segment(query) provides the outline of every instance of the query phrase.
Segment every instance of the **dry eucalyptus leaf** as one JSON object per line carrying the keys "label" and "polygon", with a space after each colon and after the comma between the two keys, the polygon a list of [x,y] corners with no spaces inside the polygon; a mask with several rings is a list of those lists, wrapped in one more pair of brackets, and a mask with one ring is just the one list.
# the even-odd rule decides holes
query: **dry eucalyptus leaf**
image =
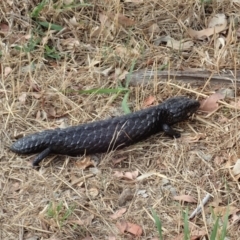
{"label": "dry eucalyptus leaf", "polygon": [[197,203],[196,198],[195,200],[192,196],[188,195],[181,195],[179,196],[174,196],[173,199],[180,201],[182,201],[192,203]]}
{"label": "dry eucalyptus leaf", "polygon": [[4,75],[5,77],[9,75],[12,71],[12,68],[8,67],[5,67],[4,71]]}
{"label": "dry eucalyptus leaf", "polygon": [[213,210],[216,216],[223,216],[227,214],[232,215],[230,214],[234,214],[236,211],[240,211],[239,210],[237,207],[233,206],[218,206],[213,209]]}
{"label": "dry eucalyptus leaf", "polygon": [[139,174],[137,169],[136,171],[131,172],[127,172],[124,174],[124,178],[127,179],[132,180],[136,179]]}
{"label": "dry eucalyptus leaf", "polygon": [[218,105],[217,101],[221,99],[224,99],[224,95],[223,95],[219,93],[215,93],[213,94],[206,99],[202,101],[199,109],[202,111],[207,112],[212,112],[216,110],[217,110],[219,105]]}
{"label": "dry eucalyptus leaf", "polygon": [[225,23],[223,25],[210,28],[205,29],[198,31],[194,30],[190,28],[187,29],[188,34],[194,39],[203,39],[208,37],[214,34],[221,32],[226,29],[227,25],[227,21],[225,21]]}
{"label": "dry eucalyptus leaf", "polygon": [[155,97],[154,97],[150,95],[150,96],[145,99],[143,105],[145,107],[147,107],[153,104],[155,100]]}
{"label": "dry eucalyptus leaf", "polygon": [[110,67],[106,69],[101,71],[101,72],[104,76],[108,76],[111,70],[112,70],[112,66],[110,66]]}
{"label": "dry eucalyptus leaf", "polygon": [[132,234],[137,237],[140,237],[142,235],[143,231],[141,227],[139,225],[128,222],[124,220],[117,222],[116,227],[117,225],[117,227],[123,235],[124,232],[128,232]]}
{"label": "dry eucalyptus leaf", "polygon": [[166,46],[176,50],[187,50],[192,48],[194,44],[192,41],[187,41],[181,40],[179,41],[172,38],[167,41],[167,45]]}
{"label": "dry eucalyptus leaf", "polygon": [[238,159],[235,164],[232,171],[233,171],[233,174],[236,175],[240,174],[240,159]]}
{"label": "dry eucalyptus leaf", "polygon": [[89,157],[85,157],[84,160],[75,162],[75,166],[80,169],[86,169],[87,167],[94,166],[94,162],[90,160],[92,159]]}
{"label": "dry eucalyptus leaf", "polygon": [[19,97],[20,98],[18,98],[20,103],[25,104],[27,96],[27,94],[26,93],[22,93]]}
{"label": "dry eucalyptus leaf", "polygon": [[121,208],[114,213],[115,214],[110,215],[110,218],[115,219],[122,217],[122,216],[127,210],[127,208]]}
{"label": "dry eucalyptus leaf", "polygon": [[[117,16],[117,22],[125,27],[133,26],[135,23],[136,22],[131,19],[127,17],[122,14],[119,13]],[[113,20],[115,19],[116,15],[114,14],[108,14],[108,17],[112,19]]]}

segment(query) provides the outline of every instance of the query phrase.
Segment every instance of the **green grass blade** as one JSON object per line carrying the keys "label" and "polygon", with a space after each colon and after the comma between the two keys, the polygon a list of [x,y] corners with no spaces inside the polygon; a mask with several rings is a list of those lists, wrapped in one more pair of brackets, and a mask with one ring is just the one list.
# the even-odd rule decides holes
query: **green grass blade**
{"label": "green grass blade", "polygon": [[47,0],[44,0],[36,6],[33,10],[31,14],[31,17],[36,18],[38,18],[40,13],[43,9],[44,7],[48,2]]}
{"label": "green grass blade", "polygon": [[[122,107],[124,111],[126,114],[131,113],[131,111],[128,105],[128,100],[130,91],[128,91],[124,96],[122,103]],[[135,65],[136,64],[136,60],[135,58],[132,62],[129,74],[128,73],[125,85],[125,89],[126,88],[128,89],[131,78],[132,73]]]}
{"label": "green grass blade", "polygon": [[124,96],[122,103],[122,107],[124,111],[125,114],[131,113],[131,111],[129,107],[127,101],[128,103],[129,93],[128,91]]}
{"label": "green grass blade", "polygon": [[59,25],[50,23],[48,22],[38,22],[40,25],[49,29],[59,31],[63,29],[63,27]]}
{"label": "green grass blade", "polygon": [[118,93],[130,91],[128,89],[124,88],[118,88],[114,89],[104,88],[100,89],[96,88],[94,89],[87,90],[83,90],[77,91],[81,94],[109,94]]}
{"label": "green grass blade", "polygon": [[61,56],[57,51],[55,48],[51,48],[47,45],[45,45],[45,51],[44,53],[46,57],[52,58],[58,60],[62,57]]}
{"label": "green grass blade", "polygon": [[217,219],[214,225],[214,227],[212,231],[210,236],[210,240],[216,240],[217,239],[216,236],[217,238],[217,233],[219,226],[219,217],[217,217]]}
{"label": "green grass blade", "polygon": [[227,233],[227,229],[229,214],[229,206],[228,206],[226,214],[225,214],[222,228],[221,235],[220,239],[223,240],[226,238]]}
{"label": "green grass blade", "polygon": [[184,226],[184,240],[189,240],[190,238],[189,222],[188,217],[188,208],[184,214],[183,212]]}
{"label": "green grass blade", "polygon": [[154,209],[151,209],[152,215],[155,221],[155,225],[156,225],[159,235],[159,239],[162,240],[163,240],[162,233],[162,226],[161,222]]}
{"label": "green grass blade", "polygon": [[129,86],[129,85],[131,78],[132,73],[136,63],[136,59],[135,58],[132,62],[129,73],[128,72],[125,86],[127,89]]}

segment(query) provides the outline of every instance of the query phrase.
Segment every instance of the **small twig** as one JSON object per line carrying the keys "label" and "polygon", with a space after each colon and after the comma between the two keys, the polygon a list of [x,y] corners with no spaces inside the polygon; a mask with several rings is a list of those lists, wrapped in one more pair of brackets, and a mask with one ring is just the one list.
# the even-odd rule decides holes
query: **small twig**
{"label": "small twig", "polygon": [[209,193],[204,197],[204,199],[202,201],[198,206],[192,213],[189,218],[190,219],[194,218],[194,217],[200,213],[201,213],[202,210],[204,205],[207,203],[211,196]]}
{"label": "small twig", "polygon": [[193,71],[189,70],[181,71],[172,70],[170,71],[166,70],[160,71],[161,70],[146,69],[142,69],[144,70],[139,70],[135,71],[131,74],[130,85],[136,86],[138,85],[145,84],[149,84],[153,78],[160,78],[162,83],[163,82],[172,79],[184,82],[185,83],[192,83],[195,85],[201,85],[205,84],[207,79],[209,79],[209,83],[218,85],[221,83],[225,85],[223,86],[230,85],[231,86],[240,85],[240,71],[229,70],[224,72],[216,73],[201,69]]}

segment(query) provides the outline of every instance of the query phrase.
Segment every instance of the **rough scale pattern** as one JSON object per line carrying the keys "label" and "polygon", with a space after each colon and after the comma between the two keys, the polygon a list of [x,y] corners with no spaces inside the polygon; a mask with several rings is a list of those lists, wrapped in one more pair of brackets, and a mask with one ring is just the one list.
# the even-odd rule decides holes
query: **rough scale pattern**
{"label": "rough scale pattern", "polygon": [[173,137],[180,137],[179,133],[173,130],[170,126],[178,122],[185,120],[199,108],[199,102],[185,97],[175,97],[167,100],[159,105],[119,117],[105,120],[88,123],[63,129],[48,130],[41,132],[29,135],[18,140],[11,146],[11,150],[17,153],[32,153],[41,152],[34,161],[32,165],[38,165],[39,162],[51,153],[69,155],[88,154],[105,152],[124,147],[147,138],[152,135],[162,131]]}

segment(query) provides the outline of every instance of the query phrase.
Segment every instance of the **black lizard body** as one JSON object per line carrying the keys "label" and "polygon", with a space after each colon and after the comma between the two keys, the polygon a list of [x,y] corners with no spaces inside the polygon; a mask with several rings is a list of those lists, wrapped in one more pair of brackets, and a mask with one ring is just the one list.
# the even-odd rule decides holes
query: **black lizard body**
{"label": "black lizard body", "polygon": [[40,152],[33,162],[33,166],[37,166],[45,157],[52,153],[72,156],[82,154],[89,154],[106,152],[124,147],[145,139],[152,135],[162,131],[173,137],[180,137],[180,133],[173,130],[170,126],[186,119],[196,111],[200,105],[198,101],[184,97],[175,97],[167,100],[161,104],[139,111],[118,117],[84,124],[63,129],[47,130],[29,135],[14,142],[10,148],[14,152],[23,154]]}

